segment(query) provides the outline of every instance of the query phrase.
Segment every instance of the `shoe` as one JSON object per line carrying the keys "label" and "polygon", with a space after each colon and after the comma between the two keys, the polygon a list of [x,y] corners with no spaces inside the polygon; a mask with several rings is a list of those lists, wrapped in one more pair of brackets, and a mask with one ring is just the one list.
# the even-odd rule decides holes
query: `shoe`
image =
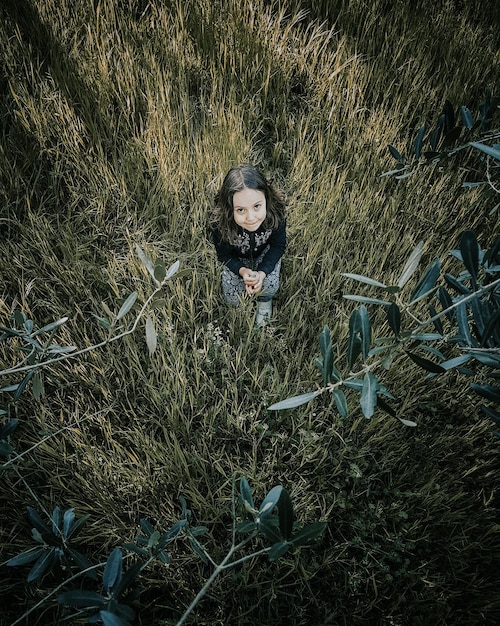
{"label": "shoe", "polygon": [[272,314],[272,300],[262,302],[257,302],[256,326],[264,326],[268,324],[271,318]]}

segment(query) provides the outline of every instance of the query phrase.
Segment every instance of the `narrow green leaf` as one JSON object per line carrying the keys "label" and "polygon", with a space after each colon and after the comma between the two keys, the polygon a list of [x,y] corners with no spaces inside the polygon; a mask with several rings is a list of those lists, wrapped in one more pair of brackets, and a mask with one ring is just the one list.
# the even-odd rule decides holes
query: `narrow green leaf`
{"label": "narrow green leaf", "polygon": [[[441,337],[444,333],[444,328],[440,318],[438,318],[433,320],[433,325]],[[429,304],[429,313],[431,318],[434,318],[437,314],[437,312],[435,308],[432,304]]]}
{"label": "narrow green leaf", "polygon": [[417,423],[413,421],[404,419],[402,418],[396,418],[402,423],[406,426],[409,427],[416,427],[417,425]]}
{"label": "narrow green leaf", "polygon": [[147,256],[139,245],[135,243],[135,249],[137,254],[144,266],[147,270],[153,279],[157,282],[155,276],[155,271],[153,263],[151,259]]}
{"label": "narrow green leaf", "polygon": [[[460,137],[461,133],[461,128],[456,126],[445,134],[444,140],[442,146],[442,150],[448,149],[454,145]],[[462,149],[462,145],[458,148],[456,148],[450,152],[453,153],[458,150]]]}
{"label": "narrow green leaf", "polygon": [[152,317],[148,316],[145,324],[146,342],[150,356],[153,355],[157,347],[157,335],[155,326]]}
{"label": "narrow green leaf", "polygon": [[36,371],[33,377],[33,381],[32,390],[33,396],[37,401],[41,399],[44,395],[44,385],[41,371]]}
{"label": "narrow green leaf", "polygon": [[296,533],[297,534],[290,539],[289,543],[296,548],[306,544],[310,541],[319,538],[323,534],[327,526],[327,522],[316,522],[306,526]]}
{"label": "narrow green leaf", "polygon": [[341,275],[347,278],[350,278],[359,282],[370,285],[378,287],[386,288],[386,285],[376,280],[366,277],[362,275],[349,273],[342,273]]}
{"label": "narrow green leaf", "polygon": [[64,317],[41,328],[35,332],[31,334],[31,337],[35,337],[41,334],[50,332],[54,330],[61,326],[68,321],[69,317]]}
{"label": "narrow green leaf", "polygon": [[453,276],[449,274],[444,274],[444,278],[448,285],[453,288],[459,293],[463,295],[468,295],[472,292],[469,289]]}
{"label": "narrow green leaf", "polygon": [[272,488],[262,502],[259,508],[259,517],[269,516],[272,511],[278,502],[282,492],[283,488],[281,485],[279,485]]}
{"label": "narrow green leaf", "polygon": [[447,371],[454,368],[462,365],[468,361],[473,358],[471,354],[464,354],[457,357],[441,362],[440,365],[443,369]]}
{"label": "narrow green leaf", "polygon": [[191,537],[190,536],[189,541],[190,545],[192,549],[202,561],[206,564],[210,563],[205,550],[197,540]]}
{"label": "narrow green leaf", "polygon": [[[15,431],[19,424],[19,419],[10,419],[0,427],[0,436],[2,439],[7,437]],[[6,415],[8,411],[0,410],[0,415]]]}
{"label": "narrow green leaf", "polygon": [[50,354],[69,354],[74,351],[78,349],[76,346],[59,346],[53,343],[47,351]]}
{"label": "narrow green leaf", "polygon": [[331,379],[333,363],[333,351],[332,349],[330,332],[328,326],[325,326],[320,336],[320,347],[323,358],[322,368],[323,380],[325,386]]}
{"label": "narrow green leaf", "polygon": [[414,146],[414,150],[416,161],[420,158],[423,140],[426,128],[424,124],[419,130],[415,140]]}
{"label": "narrow green leaf", "polygon": [[415,174],[415,170],[414,170],[407,172],[407,173],[395,176],[396,180],[403,180],[408,178],[414,175]]}
{"label": "narrow green leaf", "polygon": [[468,130],[472,129],[474,125],[474,121],[471,112],[467,107],[463,106],[461,106],[460,111],[461,119],[463,124]]}
{"label": "narrow green leaf", "polygon": [[293,528],[294,516],[292,501],[287,490],[282,488],[278,503],[278,514],[279,526],[281,533],[285,540],[288,540],[291,536]]}
{"label": "narrow green leaf", "polygon": [[29,506],[28,505],[27,510],[29,519],[31,523],[35,528],[43,534],[51,534],[51,531],[49,527],[42,519],[36,510]]}
{"label": "narrow green leaf", "polygon": [[16,309],[12,314],[11,318],[19,325],[21,326],[23,325],[25,320],[26,320],[26,316],[23,312],[18,309]]}
{"label": "narrow green leaf", "polygon": [[61,533],[61,529],[62,513],[61,509],[57,506],[56,506],[53,511],[52,518],[52,531],[55,536],[59,536]]}
{"label": "narrow green leaf", "polygon": [[248,503],[253,510],[255,508],[253,499],[250,486],[246,477],[241,477],[240,482],[240,494],[243,501]]}
{"label": "narrow green leaf", "polygon": [[382,346],[378,346],[374,348],[371,349],[368,354],[369,357],[375,356],[384,352],[394,350],[394,348],[398,346],[398,343],[394,343],[390,344],[387,344]]}
{"label": "narrow green leaf", "polygon": [[349,294],[342,295],[345,299],[366,304],[372,304],[379,305],[388,306],[392,303],[389,301],[361,296]]}
{"label": "narrow green leaf", "polygon": [[[440,287],[436,294],[444,311],[452,306],[453,302],[451,297],[447,290],[443,287]],[[453,321],[456,311],[452,310],[445,314],[449,321]]]}
{"label": "narrow green leaf", "polygon": [[111,328],[111,324],[109,320],[103,317],[98,316],[94,314],[93,313],[94,316],[97,320],[100,326],[108,330]]}
{"label": "narrow green leaf", "polygon": [[209,529],[207,527],[203,526],[195,526],[197,527],[192,527],[190,530],[190,534],[193,536],[197,537],[202,536],[207,534]]}
{"label": "narrow green leaf", "polygon": [[130,626],[130,621],[123,619],[119,616],[114,613],[102,609],[99,613],[100,618],[103,622],[103,626]]}
{"label": "narrow green leaf", "polygon": [[477,343],[472,336],[469,327],[466,304],[460,303],[456,308],[456,314],[458,329],[460,334],[463,338],[466,345],[470,347],[476,347]]}
{"label": "narrow green leaf", "polygon": [[332,364],[331,373],[331,377],[335,382],[339,382],[342,378],[340,371],[337,368],[333,362]]}
{"label": "narrow green leaf", "polygon": [[17,390],[19,386],[19,384],[13,384],[15,385],[11,385],[1,388],[0,389],[0,393],[7,392],[12,392]]}
{"label": "narrow green leaf", "polygon": [[272,545],[268,553],[269,561],[274,562],[286,553],[290,549],[290,545],[288,541],[281,541]]}
{"label": "narrow green leaf", "polygon": [[321,394],[321,390],[317,390],[319,391],[310,392],[289,398],[279,402],[267,407],[267,410],[274,411],[295,408],[302,405],[307,403]]}
{"label": "narrow green leaf", "polygon": [[148,538],[154,533],[155,529],[147,519],[141,518],[140,521],[140,526],[142,531],[146,534]]}
{"label": "narrow green leaf", "polygon": [[151,548],[155,547],[158,543],[160,539],[160,535],[161,536],[159,531],[154,531],[151,535],[148,540],[147,547]]}
{"label": "narrow green leaf", "polygon": [[120,548],[116,547],[112,552],[107,561],[103,573],[103,586],[109,593],[119,581],[122,575],[122,553]]}
{"label": "narrow green leaf", "polygon": [[56,547],[52,547],[43,554],[34,565],[30,571],[27,578],[27,582],[31,583],[43,577],[47,572],[51,570],[57,559]]}
{"label": "narrow green leaf", "polygon": [[358,311],[359,313],[359,317],[361,346],[361,352],[364,360],[366,360],[368,354],[370,349],[371,339],[371,326],[370,321],[367,310],[365,306],[361,306]]}
{"label": "narrow green leaf", "polygon": [[364,377],[360,400],[361,409],[365,418],[369,419],[373,416],[375,407],[377,403],[377,396],[378,382],[375,376],[371,372],[367,372]]}
{"label": "narrow green leaf", "polygon": [[387,317],[389,325],[391,329],[394,333],[396,337],[399,336],[401,320],[401,316],[399,307],[395,303],[391,303],[387,310]]}
{"label": "narrow green leaf", "polygon": [[472,355],[478,362],[489,367],[500,367],[500,356],[490,353],[490,354],[478,352],[473,352]]}
{"label": "narrow green leaf", "polygon": [[350,315],[349,326],[348,348],[347,352],[349,367],[352,367],[358,357],[361,353],[362,348],[361,335],[361,323],[359,309],[357,309]]}
{"label": "narrow green leaf", "polygon": [[362,390],[363,385],[363,381],[353,378],[349,378],[351,379],[345,379],[343,382],[344,386],[350,389],[352,389],[359,392]]}
{"label": "narrow green leaf", "polygon": [[381,409],[386,413],[393,417],[397,417],[396,412],[384,399],[379,396],[377,398],[377,406]]}
{"label": "narrow green leaf", "polygon": [[30,370],[25,376],[22,381],[18,386],[14,394],[14,401],[16,402],[20,398],[26,387],[29,381],[30,381],[34,374],[34,370]]}
{"label": "narrow green leaf", "polygon": [[446,100],[443,109],[443,113],[445,118],[444,122],[445,128],[445,132],[448,133],[455,128],[455,116],[453,106],[449,100]]}
{"label": "narrow green leaf", "polygon": [[326,324],[320,334],[320,347],[321,353],[324,358],[329,348],[331,348],[331,337],[329,328]]}
{"label": "narrow green leaf", "polygon": [[483,406],[480,407],[483,412],[498,425],[500,425],[500,412],[497,411],[489,407],[483,405]]}
{"label": "narrow green leaf", "polygon": [[473,288],[475,291],[479,262],[479,258],[480,250],[475,233],[469,230],[462,234],[460,242],[460,250],[464,264],[471,277]]}
{"label": "narrow green leaf", "polygon": [[143,557],[148,558],[149,556],[149,552],[145,549],[135,544],[129,543],[124,543],[122,547],[126,550],[130,551]]}
{"label": "narrow green leaf", "polygon": [[482,334],[481,339],[480,346],[485,347],[489,339],[497,328],[500,321],[500,310],[497,310],[491,315],[487,321]]}
{"label": "narrow green leaf", "polygon": [[402,156],[396,148],[391,145],[388,145],[388,148],[392,156],[400,163],[404,163],[404,160]]}
{"label": "narrow green leaf", "polygon": [[69,536],[75,520],[75,515],[74,508],[70,508],[65,511],[63,519],[63,535],[66,540]]}
{"label": "narrow green leaf", "polygon": [[425,294],[427,294],[433,289],[440,274],[441,266],[440,258],[436,258],[430,263],[420,281],[417,285],[412,295],[410,304],[418,299]]}
{"label": "narrow green leaf", "polygon": [[500,161],[500,149],[488,146],[488,145],[478,142],[471,142],[470,145],[475,148],[492,157]]}
{"label": "narrow green leaf", "polygon": [[102,606],[106,603],[105,597],[93,591],[79,590],[71,590],[58,595],[57,600],[59,603],[65,606],[69,606],[75,608],[98,608]]}
{"label": "narrow green leaf", "polygon": [[74,522],[69,530],[66,538],[68,539],[72,537],[76,537],[81,529],[88,519],[90,515],[86,514],[84,515]]}
{"label": "narrow green leaf", "polygon": [[46,548],[40,547],[32,548],[28,550],[23,552],[16,556],[8,560],[6,564],[8,566],[18,566],[25,565],[31,563],[39,558],[46,552]]}
{"label": "narrow green leaf", "polygon": [[500,404],[500,388],[495,386],[489,385],[481,385],[472,383],[470,386],[473,391],[480,396]]}
{"label": "narrow green leaf", "polygon": [[344,392],[340,389],[333,389],[332,393],[335,403],[337,409],[342,418],[347,418],[349,414],[347,402]]}
{"label": "narrow green leaf", "polygon": [[178,272],[180,265],[180,261],[178,260],[172,264],[168,269],[166,275],[165,280],[169,280],[172,277]]}
{"label": "narrow green leaf", "polygon": [[435,341],[440,340],[443,338],[441,334],[433,333],[420,333],[422,334],[417,334],[411,335],[411,339],[415,341]]}
{"label": "narrow green leaf", "polygon": [[167,565],[171,563],[171,560],[169,555],[164,550],[160,550],[156,555],[157,557],[162,563]]}
{"label": "narrow green leaf", "polygon": [[402,288],[406,284],[413,274],[418,266],[422,255],[424,243],[423,241],[420,241],[412,252],[407,261],[399,278],[397,282],[398,287]]}
{"label": "narrow green leaf", "polygon": [[274,520],[265,517],[260,519],[257,526],[259,531],[265,536],[267,540],[273,543],[282,542],[282,537],[278,527],[274,522]]}
{"label": "narrow green leaf", "polygon": [[117,315],[116,319],[117,321],[123,318],[132,308],[139,294],[135,291],[129,295],[123,303]]}
{"label": "narrow green leaf", "polygon": [[405,353],[420,367],[427,371],[437,374],[445,372],[445,369],[438,364],[409,351]]}
{"label": "narrow green leaf", "polygon": [[171,541],[177,537],[187,525],[187,519],[181,519],[174,523],[170,529],[164,534],[161,541],[161,545],[166,545],[166,543]]}
{"label": "narrow green leaf", "polygon": [[439,117],[430,139],[430,143],[432,151],[435,151],[438,145],[443,129],[445,121],[445,115],[443,114],[439,116]]}
{"label": "narrow green leaf", "polygon": [[155,261],[154,270],[154,277],[159,283],[163,282],[166,276],[167,271],[164,263],[163,260],[159,258]]}

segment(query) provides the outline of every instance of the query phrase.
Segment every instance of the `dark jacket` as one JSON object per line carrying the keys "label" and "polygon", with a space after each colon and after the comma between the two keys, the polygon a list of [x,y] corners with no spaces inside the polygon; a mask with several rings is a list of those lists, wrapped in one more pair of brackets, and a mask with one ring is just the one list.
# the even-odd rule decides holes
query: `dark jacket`
{"label": "dark jacket", "polygon": [[[223,241],[219,230],[216,226],[212,226],[212,236],[218,259],[238,276],[241,267],[248,267],[256,271],[262,271],[267,275],[272,271],[283,254],[286,247],[286,224],[284,220],[276,230],[266,230],[262,225],[255,233],[238,226],[237,240],[232,244]],[[264,253],[258,264],[255,262]]]}

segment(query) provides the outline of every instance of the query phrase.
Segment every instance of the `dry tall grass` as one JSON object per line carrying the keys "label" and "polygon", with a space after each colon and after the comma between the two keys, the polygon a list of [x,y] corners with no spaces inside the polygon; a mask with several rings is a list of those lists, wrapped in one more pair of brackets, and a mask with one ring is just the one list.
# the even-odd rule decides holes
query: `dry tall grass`
{"label": "dry tall grass", "polygon": [[[134,537],[141,516],[167,528],[180,513],[178,497],[184,495],[197,521],[209,527],[214,559],[224,554],[229,540],[232,474],[245,475],[260,496],[278,482],[290,490],[300,521],[329,520],[325,540],[273,564],[255,560],[222,579],[200,605],[192,624],[491,624],[500,620],[498,588],[497,446],[463,380],[452,375],[426,382],[418,369],[407,366],[389,371],[386,384],[401,400],[401,414],[420,425],[413,431],[380,414],[368,422],[357,413],[344,423],[326,400],[278,415],[265,410],[272,402],[312,388],[320,381],[314,364],[320,330],[328,323],[343,357],[352,303],[343,300],[342,270],[393,280],[418,239],[427,241],[424,262],[457,246],[461,229],[474,228],[484,248],[498,229],[498,214],[485,205],[470,209],[475,193],[461,191],[464,170],[427,172],[401,183],[379,176],[391,166],[386,145],[407,143],[424,120],[431,122],[446,98],[474,109],[486,85],[494,86],[500,70],[497,7],[455,2],[315,1],[147,0],[11,0],[0,9],[3,71],[0,122],[0,325],[7,325],[12,308],[21,307],[39,326],[68,314],[63,339],[82,348],[106,337],[93,314],[103,315],[103,303],[113,309],[134,289],[142,302],[152,290],[150,279],[134,252],[134,243],[169,264],[179,258],[185,273],[169,285],[153,313],[159,334],[159,350],[150,358],[141,331],[78,360],[51,367],[45,376],[46,396],[38,403],[25,394],[14,409],[22,424],[11,439],[18,453],[38,444],[43,436],[67,426],[3,473],[0,536],[4,561],[32,544],[25,506],[51,511],[55,505],[90,514],[82,548],[103,561],[114,547]],[[264,333],[254,334],[251,306],[229,311],[220,300],[218,263],[206,235],[206,220],[216,190],[229,166],[246,160],[261,166],[289,196],[289,241],[274,321]],[[170,566],[152,568],[143,579],[137,624],[174,624],[210,572],[181,544]],[[10,624],[57,584],[50,576],[38,586],[25,586],[25,571],[4,567],[1,585],[3,623]],[[66,623],[51,600],[27,624]],[[4,349],[0,357],[7,366],[17,358]]]}

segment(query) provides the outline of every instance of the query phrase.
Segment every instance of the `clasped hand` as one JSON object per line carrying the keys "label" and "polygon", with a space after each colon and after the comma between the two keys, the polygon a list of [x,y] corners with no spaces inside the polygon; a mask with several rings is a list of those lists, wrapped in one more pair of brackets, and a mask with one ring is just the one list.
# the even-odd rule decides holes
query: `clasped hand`
{"label": "clasped hand", "polygon": [[261,291],[263,285],[263,281],[266,276],[265,272],[259,271],[254,271],[248,268],[240,268],[240,274],[244,282],[246,287],[246,291],[249,295],[253,295]]}

